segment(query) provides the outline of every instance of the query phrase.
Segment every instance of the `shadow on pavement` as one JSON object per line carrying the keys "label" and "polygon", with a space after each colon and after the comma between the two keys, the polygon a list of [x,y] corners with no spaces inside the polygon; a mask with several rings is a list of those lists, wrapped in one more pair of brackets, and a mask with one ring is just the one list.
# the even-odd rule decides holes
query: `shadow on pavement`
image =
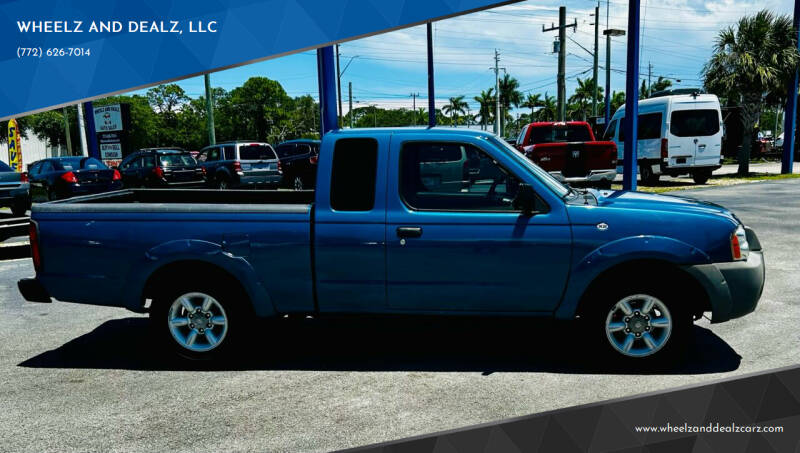
{"label": "shadow on pavement", "polygon": [[148,320],[144,318],[127,318],[108,321],[92,331],[57,348],[24,361],[19,366],[37,368],[75,368],[153,370],[324,370],[347,371],[472,371],[487,374],[494,372],[537,372],[599,374],[697,374],[726,372],[738,369],[741,358],[727,343],[706,328],[694,326],[695,344],[685,362],[680,365],[665,363],[663,367],[637,370],[625,365],[615,365],[597,359],[591,341],[582,337],[578,323],[558,322],[530,319],[412,318],[287,319],[256,325],[254,338],[240,348],[242,353],[217,362],[187,361],[153,343],[148,337]]}

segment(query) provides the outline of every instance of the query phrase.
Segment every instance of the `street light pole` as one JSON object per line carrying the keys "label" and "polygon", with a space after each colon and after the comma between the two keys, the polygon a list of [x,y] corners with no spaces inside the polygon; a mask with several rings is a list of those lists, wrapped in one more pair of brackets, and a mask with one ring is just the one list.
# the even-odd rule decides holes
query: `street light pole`
{"label": "street light pole", "polygon": [[592,116],[597,118],[597,99],[599,87],[598,84],[598,56],[599,48],[598,50],[599,18],[599,1],[595,9],[594,20],[595,29],[594,38],[593,70],[593,76],[594,90],[592,102]]}

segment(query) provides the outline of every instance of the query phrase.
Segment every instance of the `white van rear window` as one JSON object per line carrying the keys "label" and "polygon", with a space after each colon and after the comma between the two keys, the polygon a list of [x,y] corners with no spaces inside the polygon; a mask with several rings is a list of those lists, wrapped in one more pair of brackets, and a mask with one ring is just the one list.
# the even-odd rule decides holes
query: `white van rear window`
{"label": "white van rear window", "polygon": [[670,130],[671,134],[680,137],[707,136],[713,135],[720,131],[720,124],[719,114],[717,110],[709,109],[703,109],[701,110],[687,110],[673,111],[671,115],[671,121]]}

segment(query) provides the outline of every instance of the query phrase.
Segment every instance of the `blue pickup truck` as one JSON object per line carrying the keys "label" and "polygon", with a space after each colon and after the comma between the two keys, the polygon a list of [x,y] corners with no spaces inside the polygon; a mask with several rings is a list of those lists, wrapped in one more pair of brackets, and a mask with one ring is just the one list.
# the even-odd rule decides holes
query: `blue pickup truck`
{"label": "blue pickup truck", "polygon": [[245,338],[252,320],[286,315],[407,314],[538,316],[575,321],[583,326],[573,332],[589,332],[609,356],[642,364],[673,357],[690,343],[692,323],[708,311],[716,324],[753,312],[762,293],[765,271],[761,247],[755,233],[723,207],[686,198],[622,191],[577,190],[563,184],[494,135],[469,129],[352,129],[325,134],[320,150],[317,191],[235,191],[130,189],[33,206],[30,234],[36,277],[19,281],[19,288],[26,300],[38,302],[62,301],[121,307],[137,312],[149,312],[155,334],[185,357],[216,357]]}

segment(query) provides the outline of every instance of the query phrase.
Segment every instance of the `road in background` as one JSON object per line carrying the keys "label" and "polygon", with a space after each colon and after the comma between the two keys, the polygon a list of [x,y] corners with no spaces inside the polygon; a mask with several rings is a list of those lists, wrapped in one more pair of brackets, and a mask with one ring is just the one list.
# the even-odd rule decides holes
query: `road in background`
{"label": "road in background", "polygon": [[220,365],[177,362],[146,339],[147,318],[118,309],[58,303],[46,304],[24,303],[16,288],[16,280],[34,274],[29,259],[0,262],[0,437],[7,451],[123,450],[128,451],[320,451],[361,445],[602,400],[800,363],[797,322],[800,317],[800,263],[795,252],[800,249],[800,179],[679,192],[728,206],[756,230],[765,249],[768,282],[756,313],[718,326],[701,319],[694,328],[697,345],[687,363],[676,369],[665,368],[643,376],[590,360],[574,324],[523,320],[426,319],[406,320],[300,320],[261,327],[260,342],[248,346],[245,357]]}

